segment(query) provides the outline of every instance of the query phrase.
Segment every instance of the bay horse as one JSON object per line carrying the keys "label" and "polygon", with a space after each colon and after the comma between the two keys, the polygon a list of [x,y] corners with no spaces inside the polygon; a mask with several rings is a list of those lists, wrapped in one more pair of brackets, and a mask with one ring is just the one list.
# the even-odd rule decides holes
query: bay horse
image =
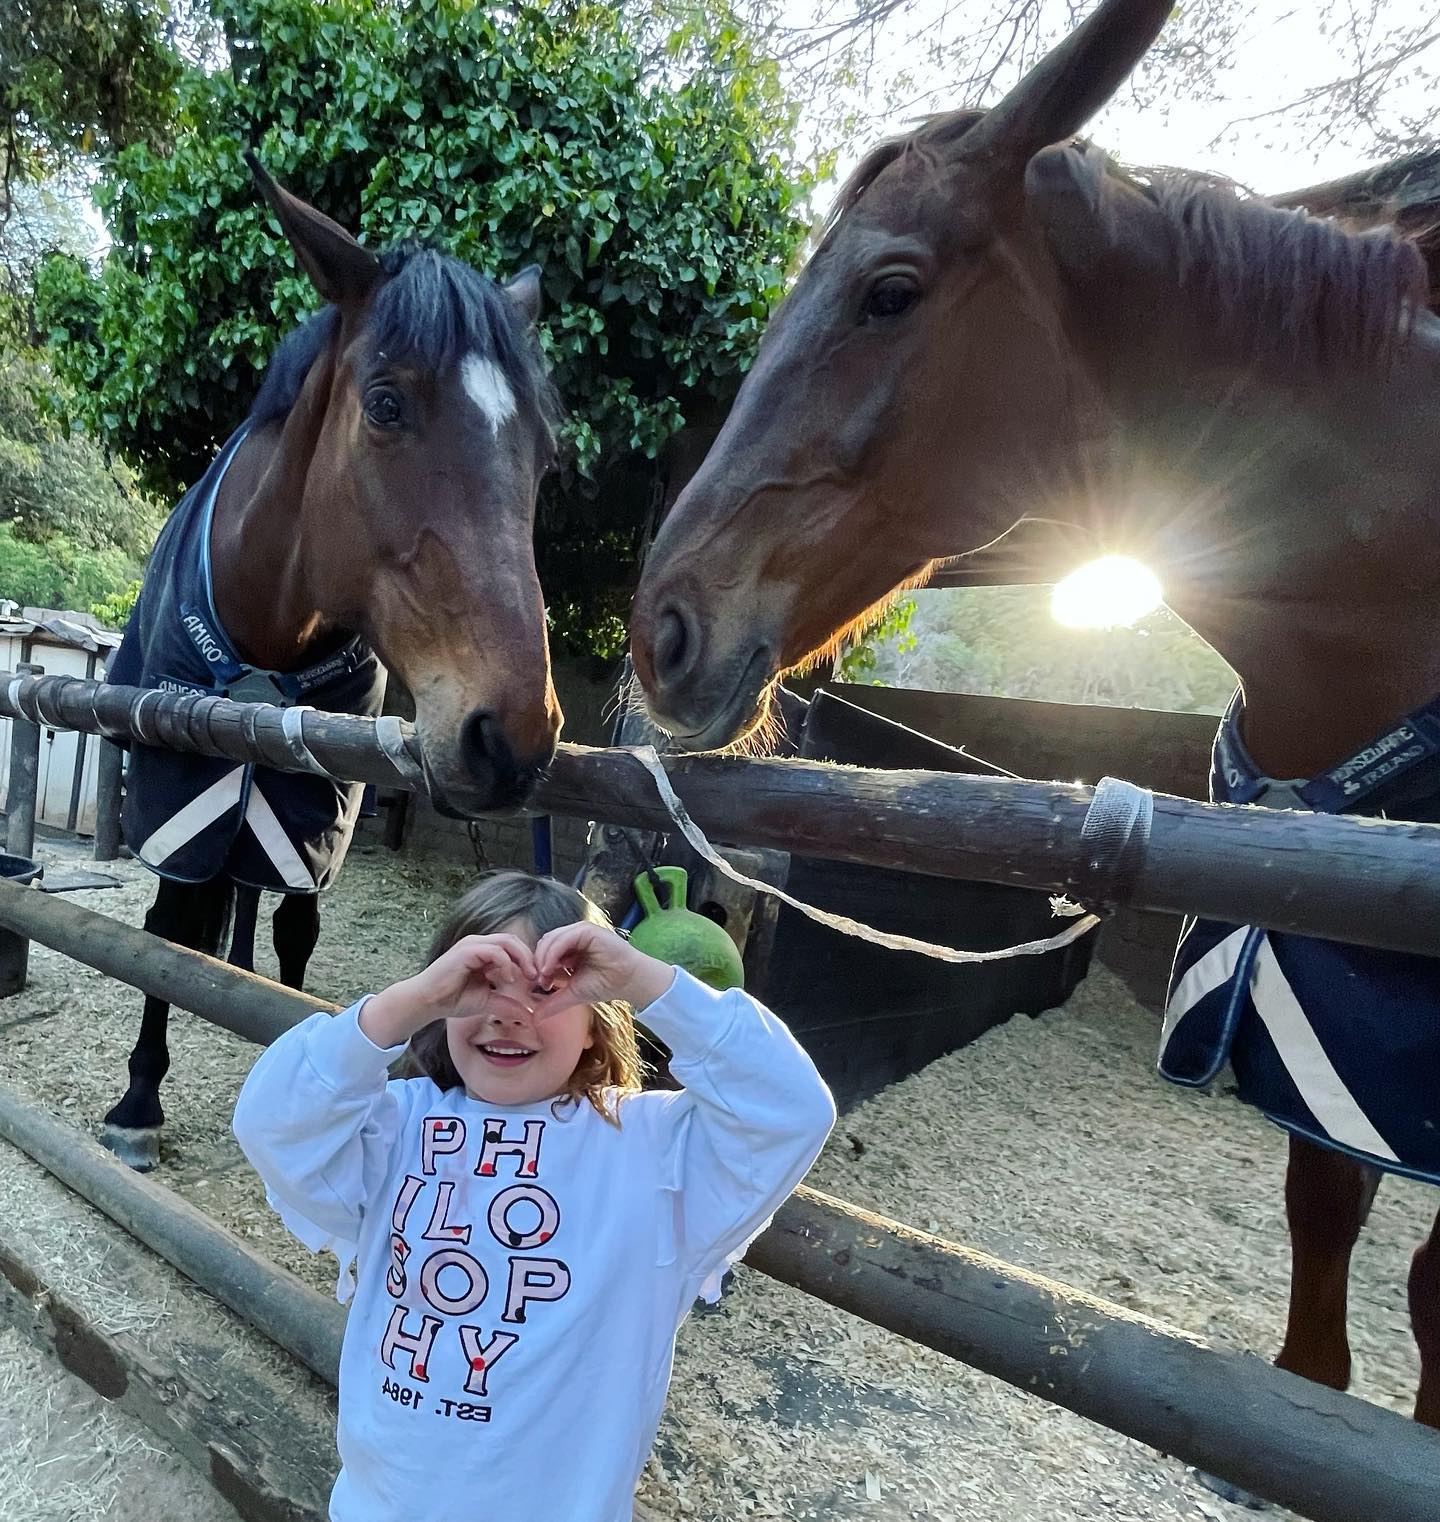
{"label": "bay horse", "polygon": [[[947,113],[870,153],[844,188],[822,239],[769,328],[722,432],[655,539],[637,589],[631,654],[653,718],[689,750],[726,745],[759,720],[779,673],[832,646],[896,589],[921,583],[937,560],[988,546],[1027,518],[1047,518],[1101,548],[1129,549],[1160,572],[1172,607],[1234,666],[1243,683],[1216,759],[1233,762],[1216,795],[1298,807],[1347,807],[1348,788],[1374,813],[1388,795],[1376,776],[1401,776],[1409,790],[1397,817],[1440,819],[1440,618],[1440,322],[1425,308],[1426,272],[1412,244],[1249,200],[1223,184],[1167,172],[1129,173],[1074,137],[1160,34],[1172,0],[1106,0],[991,110]],[[1382,1169],[1437,1179],[1440,962],[1364,951],[1330,992],[1332,1038],[1349,1020],[1393,1059],[1370,1075],[1380,1110],[1353,1103],[1330,1127],[1288,1118],[1287,1211],[1293,1278],[1280,1366],[1341,1390],[1352,1372],[1346,1325],[1349,1261]],[[1413,1257],[1408,1293],[1422,1364],[1415,1418],[1440,1427],[1440,1223]],[[1286,1038],[1305,1042],[1316,1111],[1352,1102],[1295,999],[1277,985]],[[1403,1033],[1371,1018],[1371,973],[1409,989]],[[1412,1134],[1384,1137],[1386,1088],[1430,1096]],[[1167,1023],[1212,992],[1218,962],[1177,983]],[[1408,1143],[1427,1149],[1423,1168],[1406,1163]]]}
{"label": "bay horse", "polygon": [[[247,419],[164,526],[108,680],[145,687],[378,715],[388,669],[413,695],[430,796],[444,812],[466,817],[521,804],[553,756],[562,718],[551,679],[544,607],[532,552],[538,483],[553,461],[558,408],[535,338],[540,273],[532,267],[503,288],[457,259],[415,244],[372,253],[328,217],[278,186],[251,156],[249,165],[296,258],[326,305],[278,347]],[[130,850],[161,878],[145,929],[215,955],[238,902],[233,961],[250,967],[259,890],[284,893],[272,923],[282,979],[298,989],[318,936],[318,895],[341,866],[360,804],[361,785],[135,745],[129,761],[122,825]],[[169,1005],[149,996],[129,1064],[130,1088],[105,1118],[104,1141],[128,1164],[144,1170],[158,1161]]]}

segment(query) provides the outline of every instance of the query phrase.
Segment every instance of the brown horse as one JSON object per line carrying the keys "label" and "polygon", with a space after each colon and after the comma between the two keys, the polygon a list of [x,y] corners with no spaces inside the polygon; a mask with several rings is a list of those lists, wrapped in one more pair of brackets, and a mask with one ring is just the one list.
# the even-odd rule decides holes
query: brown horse
{"label": "brown horse", "polygon": [[[328,217],[276,186],[252,158],[251,167],[300,264],[327,305],[280,345],[247,420],[165,524],[110,679],[125,684],[377,714],[387,668],[413,695],[431,797],[445,812],[466,816],[522,804],[553,755],[562,719],[551,680],[543,602],[532,553],[538,482],[553,460],[557,406],[534,336],[540,281],[533,267],[503,289],[460,261],[419,245],[372,253]],[[317,895],[339,872],[360,802],[360,786],[135,746],[131,756],[122,821],[128,845],[162,879],[145,928],[213,955],[238,904],[234,961],[249,966],[259,889],[284,893],[273,922],[282,978],[299,988],[318,933]],[[163,1115],[158,1088],[168,1069],[168,1004],[148,997],[125,1095],[106,1117],[105,1141],[133,1167],[154,1165]]]}
{"label": "brown horse", "polygon": [[[1167,174],[1128,174],[1073,138],[1161,31],[1172,0],[1107,0],[992,111],[948,114],[871,153],[845,188],[826,234],[770,328],[721,436],[653,543],[636,599],[631,651],[653,715],[686,748],[719,747],[754,724],[779,673],[825,648],[896,588],[921,581],[937,559],[987,546],[1026,518],[1050,519],[1099,548],[1128,548],[1162,572],[1170,602],[1242,675],[1244,744],[1270,778],[1313,778],[1440,694],[1440,323],[1424,310],[1425,270],[1412,245],[1244,199],[1226,187]],[[1281,1366],[1340,1389],[1350,1378],[1345,1299],[1349,1260],[1378,1178],[1367,1162],[1293,1137],[1286,1185],[1294,1279]],[[1415,1416],[1440,1426],[1440,1226],[1414,1257],[1409,1294],[1423,1369]]]}

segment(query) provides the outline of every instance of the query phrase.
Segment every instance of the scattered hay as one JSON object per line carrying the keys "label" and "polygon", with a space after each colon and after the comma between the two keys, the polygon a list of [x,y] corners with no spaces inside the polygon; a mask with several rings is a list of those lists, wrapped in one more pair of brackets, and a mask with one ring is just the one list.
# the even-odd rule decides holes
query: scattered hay
{"label": "scattered hay", "polygon": [[0,1448],[0,1522],[195,1522],[237,1522],[236,1513],[169,1448],[158,1443],[146,1427],[48,1360],[14,1329],[0,1328],[0,1430],[6,1437]]}
{"label": "scattered hay", "polygon": [[[1284,1138],[1229,1096],[1182,1093],[1153,1077],[1156,1024],[1109,974],[1098,970],[1061,1012],[1013,1021],[844,1116],[810,1180],[819,1188],[1173,1322],[1225,1345],[1270,1354],[1279,1344],[1289,1281],[1282,1207]],[[1197,1487],[1179,1464],[744,1269],[717,1313],[692,1318],[680,1335],[671,1400],[639,1498],[657,1522],[859,1518],[979,1522],[1180,1522],[1245,1516]],[[91,1134],[120,1091],[139,1012],[139,995],[36,947],[29,990],[0,1006],[0,1078]],[[161,1179],[273,1258],[324,1290],[333,1287],[333,1262],[312,1258],[280,1229],[229,1133],[230,1109],[255,1049],[187,1015],[175,1016]],[[337,892],[326,897],[311,987],[341,1002],[412,970],[465,873],[379,853],[354,857]],[[1385,1183],[1356,1257],[1351,1324],[1363,1371],[1358,1394],[1406,1411],[1418,1373],[1403,1296],[1408,1256],[1435,1213],[1435,1192],[1393,1178]],[[152,887],[144,871],[123,863],[124,888],[86,896],[87,905],[139,924]]]}

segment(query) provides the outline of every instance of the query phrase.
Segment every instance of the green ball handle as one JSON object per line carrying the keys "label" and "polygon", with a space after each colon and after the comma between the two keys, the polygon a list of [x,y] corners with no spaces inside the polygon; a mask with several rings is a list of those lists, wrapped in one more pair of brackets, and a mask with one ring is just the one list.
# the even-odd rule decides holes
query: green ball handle
{"label": "green ball handle", "polygon": [[[676,866],[662,866],[655,869],[655,875],[669,887],[670,893],[668,908],[673,909],[683,909],[687,906],[688,886],[688,874],[686,869]],[[642,873],[635,880],[634,887],[636,896],[647,918],[664,912],[657,899],[649,873]]]}

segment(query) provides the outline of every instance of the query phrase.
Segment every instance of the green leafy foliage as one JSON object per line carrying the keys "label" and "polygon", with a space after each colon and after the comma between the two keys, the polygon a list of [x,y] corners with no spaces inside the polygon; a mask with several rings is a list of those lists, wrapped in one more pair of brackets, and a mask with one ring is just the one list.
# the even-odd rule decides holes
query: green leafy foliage
{"label": "green leafy foliage", "polygon": [[840,681],[873,685],[888,685],[879,674],[879,650],[884,648],[893,659],[899,659],[909,655],[918,648],[917,636],[911,631],[917,604],[912,597],[900,597],[889,603],[876,621],[861,638],[850,643],[841,655],[836,665],[836,678]]}
{"label": "green leafy foliage", "polygon": [[568,646],[608,655],[620,645],[625,594],[653,486],[652,462],[675,430],[723,405],[738,386],[804,231],[799,201],[809,184],[789,163],[794,111],[740,29],[670,34],[658,59],[651,15],[591,3],[492,9],[461,0],[214,0],[231,52],[229,71],[187,70],[179,82],[174,148],[164,154],[137,142],[104,172],[97,192],[114,244],[98,274],[77,260],[53,259],[41,271],[36,295],[59,371],[78,393],[84,422],[145,466],[148,481],[172,495],[193,478],[244,413],[273,346],[315,301],[275,225],[259,204],[240,153],[254,144],[274,176],[375,246],[420,237],[502,277],[539,263],[548,304],[541,337],[569,410],[567,463],[543,494],[537,550],[555,634]]}
{"label": "green leafy foliage", "polygon": [[127,624],[134,610],[142,584],[141,579],[136,578],[120,589],[91,604],[87,610],[111,629],[123,629]]}
{"label": "green leafy foliage", "polygon": [[964,692],[1054,701],[1216,713],[1223,712],[1236,686],[1236,676],[1223,659],[1168,610],[1161,609],[1129,627],[1080,631],[1058,625],[1049,614],[1049,587],[1027,586],[936,590],[914,594],[915,612],[900,637],[871,641],[872,665],[856,679],[935,691]]}
{"label": "green leafy foliage", "polygon": [[[163,518],[163,510],[140,490],[134,476],[122,463],[109,461],[95,442],[81,431],[68,429],[56,416],[66,402],[42,362],[21,352],[0,350],[0,521],[11,526],[17,538],[39,543],[59,534],[79,551],[105,551],[115,549],[132,558],[145,555]],[[0,586],[0,595],[14,596]]]}
{"label": "green leafy foliage", "polygon": [[23,605],[65,610],[91,610],[134,580],[137,561],[120,549],[96,550],[82,548],[63,535],[53,535],[40,542],[19,538],[13,524],[0,522],[0,595]]}
{"label": "green leafy foliage", "polygon": [[4,46],[0,50],[0,140],[6,190],[15,174],[36,179],[81,155],[116,151],[133,141],[165,142],[173,110],[172,92],[182,65],[172,46],[184,8],[158,0],[7,0],[3,12]]}
{"label": "green leafy foliage", "polygon": [[40,359],[23,351],[0,349],[0,595],[25,605],[95,611],[94,604],[125,591],[135,580],[164,512],[140,490],[132,474],[122,465],[108,461],[103,451],[81,431],[67,429],[56,417],[66,400]]}

